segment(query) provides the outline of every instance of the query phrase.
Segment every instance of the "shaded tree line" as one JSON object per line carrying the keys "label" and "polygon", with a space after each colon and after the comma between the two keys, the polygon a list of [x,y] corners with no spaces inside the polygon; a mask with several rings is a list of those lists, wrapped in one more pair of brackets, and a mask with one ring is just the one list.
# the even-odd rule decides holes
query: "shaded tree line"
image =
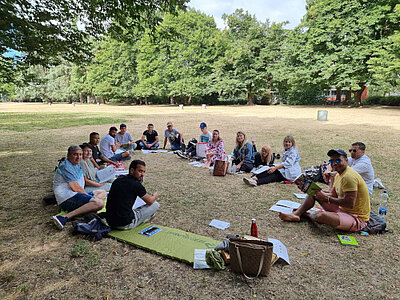
{"label": "shaded tree line", "polygon": [[256,103],[265,104],[276,98],[291,104],[320,104],[324,90],[335,88],[339,96],[345,90],[348,101],[353,94],[354,105],[360,105],[361,94],[368,85],[378,87],[381,93],[389,92],[399,87],[400,73],[400,5],[395,1],[333,0],[307,0],[307,12],[299,26],[292,30],[284,29],[285,23],[262,22],[241,9],[223,17],[226,27],[222,30],[218,29],[213,18],[193,9],[163,14],[161,25],[142,30],[132,27],[125,31],[126,24],[118,27],[119,31],[86,40],[90,49],[87,60],[79,63],[63,58],[54,66],[32,65],[16,76],[15,97],[27,99],[41,98],[47,101],[114,102],[141,103],[182,103],[186,104],[199,103]]}

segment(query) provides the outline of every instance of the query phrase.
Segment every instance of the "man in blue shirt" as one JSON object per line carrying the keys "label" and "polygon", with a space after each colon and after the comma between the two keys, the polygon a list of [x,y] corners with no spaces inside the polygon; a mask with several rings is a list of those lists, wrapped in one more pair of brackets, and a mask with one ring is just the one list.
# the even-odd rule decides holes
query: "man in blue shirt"
{"label": "man in blue shirt", "polygon": [[55,224],[59,229],[63,229],[67,221],[77,216],[91,212],[96,212],[104,207],[104,200],[107,194],[105,190],[98,190],[93,193],[87,193],[84,189],[84,178],[80,163],[82,159],[82,149],[78,146],[70,146],[68,149],[67,158],[57,169],[53,178],[53,188],[57,203],[62,210],[68,212],[66,215],[62,216],[57,215],[52,217]]}

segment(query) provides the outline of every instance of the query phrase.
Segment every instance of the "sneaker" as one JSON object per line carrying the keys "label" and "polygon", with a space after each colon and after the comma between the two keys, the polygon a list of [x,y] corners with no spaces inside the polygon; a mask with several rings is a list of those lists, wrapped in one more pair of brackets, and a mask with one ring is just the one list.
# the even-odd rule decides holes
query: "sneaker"
{"label": "sneaker", "polygon": [[248,185],[253,187],[257,186],[257,184],[255,180],[246,178],[243,178],[244,183]]}
{"label": "sneaker", "polygon": [[53,216],[52,218],[54,222],[58,229],[62,230],[66,224],[66,223],[68,220],[68,218],[67,217],[56,215],[58,216]]}
{"label": "sneaker", "polygon": [[189,156],[181,151],[179,150],[175,152],[178,156],[185,159],[189,159]]}

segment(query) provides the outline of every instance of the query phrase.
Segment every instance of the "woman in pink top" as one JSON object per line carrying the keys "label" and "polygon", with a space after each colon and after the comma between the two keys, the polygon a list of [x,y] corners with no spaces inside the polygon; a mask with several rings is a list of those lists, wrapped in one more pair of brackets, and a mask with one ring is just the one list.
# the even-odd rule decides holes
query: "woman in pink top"
{"label": "woman in pink top", "polygon": [[214,130],[212,139],[208,144],[208,149],[206,154],[206,158],[207,160],[203,168],[207,168],[211,166],[215,161],[216,160],[222,160],[225,158],[226,154],[224,147],[224,141],[220,138],[218,130]]}

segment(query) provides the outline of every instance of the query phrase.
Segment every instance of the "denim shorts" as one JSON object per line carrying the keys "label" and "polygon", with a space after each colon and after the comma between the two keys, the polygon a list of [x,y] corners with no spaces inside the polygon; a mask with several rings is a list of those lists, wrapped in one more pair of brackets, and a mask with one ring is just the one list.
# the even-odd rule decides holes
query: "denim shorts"
{"label": "denim shorts", "polygon": [[70,212],[90,202],[93,197],[93,193],[91,192],[87,194],[82,193],[78,193],[72,197],[63,202],[59,205],[62,210]]}

